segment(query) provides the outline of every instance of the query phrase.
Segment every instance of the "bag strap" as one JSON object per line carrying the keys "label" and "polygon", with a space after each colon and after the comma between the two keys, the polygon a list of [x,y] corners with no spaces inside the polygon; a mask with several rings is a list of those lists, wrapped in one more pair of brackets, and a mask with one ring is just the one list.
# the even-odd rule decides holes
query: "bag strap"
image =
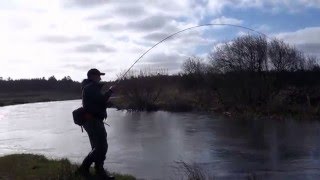
{"label": "bag strap", "polygon": [[83,106],[84,92],[85,88],[86,88],[93,84],[93,82],[91,82],[89,83],[82,88],[82,106]]}
{"label": "bag strap", "polygon": [[[82,98],[82,106],[84,109],[83,103],[84,93],[84,89],[91,85],[92,84],[94,84],[92,82],[83,87],[82,92],[82,96],[81,94]],[[83,134],[83,127],[81,124],[80,128],[81,126],[81,130]]]}

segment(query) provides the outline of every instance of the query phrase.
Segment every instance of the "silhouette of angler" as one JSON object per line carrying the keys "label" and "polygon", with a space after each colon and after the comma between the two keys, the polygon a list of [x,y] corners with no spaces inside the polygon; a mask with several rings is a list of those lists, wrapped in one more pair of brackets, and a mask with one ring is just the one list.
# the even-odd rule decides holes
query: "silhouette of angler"
{"label": "silhouette of angler", "polygon": [[89,175],[89,169],[92,164],[95,163],[96,174],[103,177],[105,179],[114,179],[104,169],[103,165],[106,158],[106,154],[108,149],[107,134],[103,121],[107,116],[106,107],[107,109],[107,102],[109,98],[113,92],[113,86],[111,86],[109,90],[103,93],[101,90],[103,89],[103,84],[99,83],[101,80],[100,76],[105,74],[96,69],[90,69],[87,74],[88,78],[83,80],[82,85],[82,101],[83,107],[86,111],[85,122],[83,126],[87,133],[89,137],[90,142],[92,149],[90,153],[86,156],[78,170],[82,175]]}

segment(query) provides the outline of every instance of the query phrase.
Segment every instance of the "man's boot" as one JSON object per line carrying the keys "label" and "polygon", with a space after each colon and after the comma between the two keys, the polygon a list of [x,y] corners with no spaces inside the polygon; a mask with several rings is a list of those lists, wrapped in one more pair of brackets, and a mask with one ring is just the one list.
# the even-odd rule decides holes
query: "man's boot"
{"label": "man's boot", "polygon": [[82,164],[76,171],[75,174],[78,175],[82,176],[83,177],[87,178],[91,177],[91,175],[89,171],[89,168],[88,167],[84,167]]}
{"label": "man's boot", "polygon": [[92,163],[91,157],[89,156],[87,156],[83,161],[79,168],[76,170],[76,174],[78,174],[84,177],[91,177],[90,171],[89,170]]}
{"label": "man's boot", "polygon": [[102,165],[102,167],[100,166],[95,166],[95,170],[97,175],[102,179],[107,180],[113,180],[116,178],[113,176],[104,169]]}

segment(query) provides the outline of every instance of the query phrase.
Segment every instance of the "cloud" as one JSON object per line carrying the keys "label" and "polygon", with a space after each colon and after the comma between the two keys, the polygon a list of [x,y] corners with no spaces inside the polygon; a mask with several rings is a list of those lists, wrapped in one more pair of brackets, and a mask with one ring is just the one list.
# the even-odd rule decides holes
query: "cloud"
{"label": "cloud", "polygon": [[306,44],[301,44],[297,45],[297,48],[311,55],[318,56],[319,59],[320,57],[320,43],[304,43]]}
{"label": "cloud", "polygon": [[[247,21],[252,14],[250,10],[254,9],[263,12],[267,17],[271,13],[280,12],[281,15],[287,13],[293,9],[299,9],[303,16],[307,10],[320,7],[319,0],[272,0],[268,1],[262,0],[173,0],[139,0],[135,1],[125,0],[62,0],[50,1],[28,0],[28,2],[21,0],[0,2],[0,23],[4,25],[0,30],[0,45],[3,49],[0,53],[1,64],[0,69],[2,76],[18,77],[22,75],[13,74],[9,68],[23,67],[22,74],[27,76],[45,76],[49,73],[58,77],[65,76],[60,67],[68,63],[72,70],[67,71],[72,78],[78,80],[94,62],[100,70],[104,67],[112,67],[112,69],[121,69],[129,67],[136,58],[157,42],[171,34],[185,28],[212,21],[216,23],[244,24],[262,31],[266,30],[270,35],[273,28],[263,20],[257,19],[262,26],[251,24],[258,22],[251,20]],[[236,36],[236,32],[228,29],[208,31],[204,28],[198,28],[178,35],[153,49],[137,65],[141,64],[172,69],[179,69],[182,61],[185,57],[205,52],[212,42],[216,42],[212,37],[219,39],[231,39]],[[317,53],[319,31],[316,27],[303,29],[293,32],[285,32],[277,35],[307,52]],[[244,14],[243,19],[238,19],[234,13],[240,9]],[[29,61],[26,63],[18,62],[13,61],[22,57]],[[37,71],[33,71],[35,66],[41,66]],[[275,27],[279,31],[283,27],[279,26]],[[105,61],[97,64],[98,59]],[[309,24],[307,18],[305,26]],[[311,23],[315,24],[314,19]]]}
{"label": "cloud", "polygon": [[[187,31],[183,32],[179,34],[176,34],[172,37],[167,40],[168,41],[170,41],[176,44],[177,45],[179,45],[187,43],[192,43],[200,45],[200,44],[207,43],[207,41],[206,39],[202,37],[202,31],[205,29],[193,29],[195,30]],[[152,32],[142,37],[145,41],[153,41],[157,42],[172,35],[177,32],[178,32],[178,29],[177,30],[173,31],[168,31],[164,30],[162,31]],[[183,30],[181,29],[179,29],[179,30]]]}
{"label": "cloud", "polygon": [[65,73],[69,73],[72,75],[78,75],[76,76],[71,76],[72,78],[77,77],[74,79],[80,81],[85,78],[86,78],[86,74],[88,70],[92,68],[96,68],[100,70],[101,72],[105,72],[106,76],[101,77],[105,80],[114,80],[115,78],[115,74],[119,72],[117,68],[104,57],[104,59],[100,59],[95,57],[96,56],[82,56],[77,58],[71,57],[66,57],[61,59],[62,63],[57,67],[60,71],[64,72],[64,74],[59,76],[62,77],[66,75]]}
{"label": "cloud", "polygon": [[320,1],[318,0],[300,0],[301,2],[302,3],[308,6],[309,7],[318,7],[319,9],[320,5]]}
{"label": "cloud", "polygon": [[171,33],[175,32],[179,30],[178,28],[179,24],[177,24],[177,20],[170,16],[163,15],[161,14],[151,16],[147,17],[134,21],[121,21],[121,23],[117,22],[109,22],[102,25],[98,25],[97,28],[102,31],[106,31],[108,32],[112,31],[117,32],[122,32],[127,31],[125,32],[144,33],[152,32],[167,33]]}
{"label": "cloud", "polygon": [[301,29],[294,32],[285,32],[274,35],[276,37],[292,45],[294,45],[299,49],[308,54],[316,55],[316,56],[320,57],[320,41],[319,37],[320,31],[320,27],[309,27],[307,28]]}
{"label": "cloud", "polygon": [[100,12],[100,13],[88,16],[86,19],[89,20],[93,20],[97,21],[99,20],[114,19],[115,17],[119,18],[119,17],[123,18],[132,17],[132,16],[137,18],[140,17],[145,16],[147,12],[143,6],[143,5],[142,5],[138,3],[128,6],[125,6],[121,4],[114,4],[111,6],[105,7],[103,13]]}
{"label": "cloud", "polygon": [[223,10],[228,7],[228,8],[235,9],[245,9],[252,8],[259,9],[265,12],[277,13],[282,12],[290,13],[299,12],[306,8],[320,8],[320,1],[318,0],[272,0],[268,1],[264,0],[226,0],[222,1],[218,0],[209,0],[206,6],[206,10],[208,14],[222,14]]}
{"label": "cloud", "polygon": [[161,53],[157,52],[150,55],[141,61],[137,66],[138,68],[142,69],[147,67],[147,68],[151,67],[164,69],[168,70],[169,73],[175,73],[179,71],[182,64],[183,60],[185,60],[188,56],[180,54],[175,52],[171,53]]}
{"label": "cloud", "polygon": [[74,6],[89,7],[100,5],[110,2],[110,0],[69,0],[64,2],[66,6]]}
{"label": "cloud", "polygon": [[[131,6],[137,4],[141,4],[145,7],[154,11],[158,11],[160,9],[164,9],[168,12],[172,14],[180,14],[182,11],[182,14],[188,13],[190,16],[195,14],[195,17],[200,18],[207,14],[215,15],[218,14],[222,14],[225,8],[238,9],[243,9],[254,8],[263,10],[263,11],[275,13],[282,12],[285,10],[288,12],[298,12],[305,8],[320,8],[320,0],[272,0],[268,1],[264,0],[223,0],[225,1],[217,0],[181,0],[171,1],[167,0],[157,1],[147,1],[139,0],[135,1],[123,0],[63,0],[67,6],[76,6],[86,8],[106,6],[114,6],[118,5],[123,6]],[[194,12],[191,14],[192,10]]]}
{"label": "cloud", "polygon": [[85,42],[90,40],[92,38],[88,36],[79,36],[71,37],[60,35],[46,35],[48,36],[41,37],[40,40],[43,41],[49,42],[52,43],[60,43],[77,42]]}
{"label": "cloud", "polygon": [[243,22],[244,21],[239,19],[227,17],[223,16],[220,17],[212,20],[211,23],[216,24],[226,24],[241,25]]}
{"label": "cloud", "polygon": [[125,29],[125,25],[118,23],[107,23],[109,24],[99,25],[98,28],[99,30],[106,31],[120,31],[124,29]]}
{"label": "cloud", "polygon": [[87,20],[98,21],[103,20],[110,19],[114,18],[114,16],[108,13],[104,14],[99,14],[91,15],[85,18]]}
{"label": "cloud", "polygon": [[137,5],[127,6],[119,6],[114,9],[113,12],[114,13],[120,16],[128,17],[129,16],[134,17],[138,17],[142,16],[146,14],[145,8],[143,6],[139,5],[135,4]]}
{"label": "cloud", "polygon": [[65,64],[60,67],[66,69],[81,70],[85,75],[87,71],[92,68],[98,68],[101,72],[107,72],[109,73],[115,71],[117,70],[114,68],[108,67],[110,68],[102,67],[100,65],[100,68],[96,67],[95,67],[95,63],[85,64],[79,64],[73,63],[75,64],[70,63],[66,64]]}
{"label": "cloud", "polygon": [[102,44],[88,44],[84,45],[78,46],[74,49],[78,52],[90,53],[95,52],[115,52],[116,50],[116,49],[112,47],[108,47]]}
{"label": "cloud", "polygon": [[147,17],[143,19],[133,22],[129,22],[126,27],[128,28],[137,30],[142,31],[149,31],[158,30],[164,28],[166,24],[170,22],[171,18],[169,16],[157,15],[155,16]]}
{"label": "cloud", "polygon": [[165,38],[171,34],[160,32],[154,32],[149,34],[148,34],[144,36],[143,35],[143,39],[147,40],[148,41],[159,41]]}
{"label": "cloud", "polygon": [[61,68],[67,69],[71,70],[70,69],[76,70],[80,70],[85,72],[89,70],[89,68],[90,70],[92,65],[85,64],[85,65],[77,63],[78,64],[69,64],[71,63],[67,64],[61,65]]}
{"label": "cloud", "polygon": [[289,43],[295,44],[314,43],[320,43],[319,32],[320,34],[320,27],[306,27],[308,28],[301,29],[294,32],[285,32],[277,34],[276,37],[283,39]]}

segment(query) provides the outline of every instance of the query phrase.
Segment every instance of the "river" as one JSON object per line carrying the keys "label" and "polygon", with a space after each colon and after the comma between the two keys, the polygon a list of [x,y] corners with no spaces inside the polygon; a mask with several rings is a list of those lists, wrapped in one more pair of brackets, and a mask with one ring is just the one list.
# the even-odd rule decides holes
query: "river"
{"label": "river", "polygon": [[[179,162],[185,162],[201,168],[203,172],[218,179],[247,179],[251,176],[260,179],[320,179],[320,123],[316,121],[278,120],[232,120],[214,114],[204,113],[174,113],[161,111],[155,112],[138,112],[118,111],[114,109],[108,109],[108,118],[107,122],[111,127],[107,126],[109,148],[105,165],[110,171],[131,174],[140,179],[183,179],[183,169]],[[90,144],[86,133],[81,133],[81,128],[73,123],[71,112],[82,103],[78,100],[66,101],[26,104],[2,107],[0,109],[0,155],[16,153],[31,153],[42,154],[50,158],[66,158],[75,163],[80,163],[90,150]]]}

